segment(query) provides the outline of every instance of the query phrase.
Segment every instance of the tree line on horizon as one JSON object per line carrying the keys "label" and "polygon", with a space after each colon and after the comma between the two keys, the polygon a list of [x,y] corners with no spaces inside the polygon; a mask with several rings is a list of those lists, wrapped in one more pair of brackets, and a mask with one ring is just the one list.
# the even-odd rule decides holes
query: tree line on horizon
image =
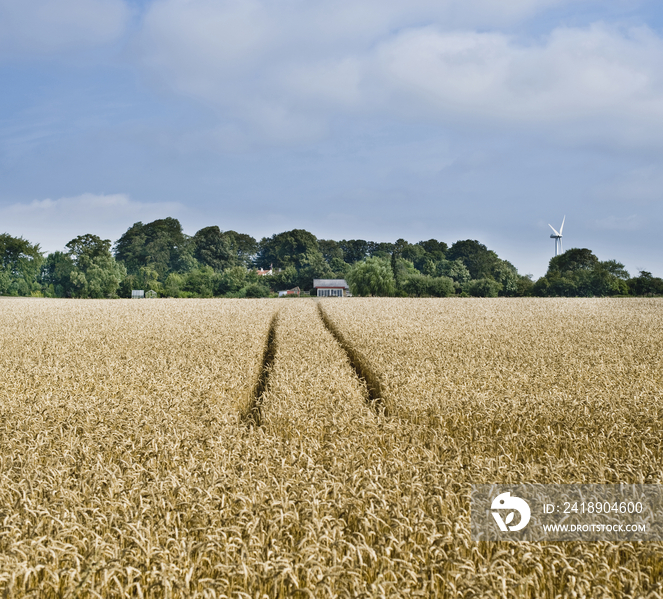
{"label": "tree line on horizon", "polygon": [[[413,243],[400,239],[394,243],[359,240],[324,240],[303,229],[294,229],[257,240],[249,235],[212,226],[203,228],[192,236],[186,235],[177,219],[168,217],[145,224],[136,222],[114,243],[91,234],[78,236],[66,245],[66,250],[43,255],[38,244],[5,233],[0,235],[0,295],[21,296],[87,298],[131,297],[132,289],[150,290],[163,297],[267,297],[279,291],[296,287],[307,293],[312,287],[313,279],[345,278],[354,295],[412,297],[515,297],[530,296],[551,297],[632,296],[663,295],[663,280],[644,270],[633,278],[617,260],[600,261],[589,249],[571,249],[551,259],[546,275],[535,281],[528,275],[519,274],[516,267],[476,240],[461,240],[449,245],[435,239]],[[259,276],[257,268],[272,269],[272,275]]]}

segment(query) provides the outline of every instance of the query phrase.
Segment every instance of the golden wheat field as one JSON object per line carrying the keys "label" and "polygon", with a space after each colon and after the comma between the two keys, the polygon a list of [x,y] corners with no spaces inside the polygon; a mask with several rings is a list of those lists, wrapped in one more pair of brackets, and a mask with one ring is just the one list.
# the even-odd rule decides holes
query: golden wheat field
{"label": "golden wheat field", "polygon": [[485,483],[663,483],[663,301],[654,299],[351,299],[99,301],[4,299],[0,302],[0,594],[4,597],[240,597],[546,597],[663,597],[663,543],[474,543],[470,536],[469,485]]}

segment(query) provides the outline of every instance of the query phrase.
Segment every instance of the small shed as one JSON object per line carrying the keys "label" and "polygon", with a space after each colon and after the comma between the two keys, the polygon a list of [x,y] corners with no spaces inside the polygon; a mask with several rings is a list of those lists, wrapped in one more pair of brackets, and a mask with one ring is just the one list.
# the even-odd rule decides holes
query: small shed
{"label": "small shed", "polygon": [[313,287],[316,291],[317,297],[347,297],[351,296],[347,282],[343,279],[314,279],[313,283]]}
{"label": "small shed", "polygon": [[300,295],[300,290],[299,286],[289,290],[279,291],[278,293],[278,297],[291,296],[295,296],[299,297]]}
{"label": "small shed", "polygon": [[131,298],[134,299],[141,299],[145,298],[145,294],[144,290],[132,290]]}

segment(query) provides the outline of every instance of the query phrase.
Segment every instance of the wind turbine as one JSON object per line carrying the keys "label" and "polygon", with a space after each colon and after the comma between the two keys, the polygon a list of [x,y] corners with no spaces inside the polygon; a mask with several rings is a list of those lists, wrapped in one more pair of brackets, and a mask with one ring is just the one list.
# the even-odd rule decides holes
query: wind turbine
{"label": "wind turbine", "polygon": [[[559,231],[555,230],[549,223],[550,228],[553,230],[553,234],[549,237],[555,239],[555,257],[560,253],[563,253],[562,246],[562,233],[565,220],[565,216],[564,216],[562,224]],[[559,253],[558,251],[558,241],[559,243]]]}

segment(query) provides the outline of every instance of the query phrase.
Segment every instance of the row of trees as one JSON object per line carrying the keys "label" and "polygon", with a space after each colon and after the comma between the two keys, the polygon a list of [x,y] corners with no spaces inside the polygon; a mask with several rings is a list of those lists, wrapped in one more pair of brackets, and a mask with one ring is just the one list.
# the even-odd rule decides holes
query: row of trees
{"label": "row of trees", "polygon": [[[458,241],[452,245],[433,239],[412,244],[402,239],[392,243],[357,240],[320,240],[307,230],[295,229],[258,240],[246,234],[221,230],[216,226],[205,227],[192,236],[186,235],[177,219],[167,218],[147,223],[136,222],[114,244],[91,234],[79,236],[68,243],[65,250],[44,256],[37,244],[5,234],[0,235],[0,295],[8,295],[87,298],[130,297],[132,289],[152,290],[162,297],[265,297],[277,291],[297,287],[305,292],[311,289],[314,278],[346,278],[354,295],[434,297],[460,296],[590,296],[663,294],[663,281],[644,271],[632,279],[622,265],[614,260],[602,262],[588,249],[573,249],[551,260],[547,274],[534,283],[531,276],[520,275],[514,266],[475,240]],[[259,276],[256,267],[272,268],[272,276]]]}
{"label": "row of trees", "polygon": [[640,271],[639,276],[631,278],[624,265],[614,260],[600,261],[590,250],[586,249],[571,249],[564,253],[551,259],[547,273],[532,285],[531,294],[537,296],[560,297],[579,297],[629,295],[641,296],[648,295],[663,295],[663,279],[652,276],[650,272]]}

